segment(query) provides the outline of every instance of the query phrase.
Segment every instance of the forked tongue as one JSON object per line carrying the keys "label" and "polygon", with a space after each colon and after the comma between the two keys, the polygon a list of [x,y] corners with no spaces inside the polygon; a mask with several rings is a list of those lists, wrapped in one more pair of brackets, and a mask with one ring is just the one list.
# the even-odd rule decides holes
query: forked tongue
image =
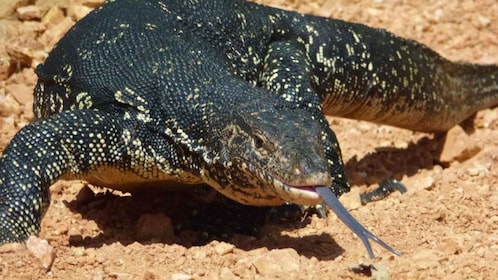
{"label": "forked tongue", "polygon": [[402,254],[388,245],[375,235],[362,226],[347,210],[340,202],[336,196],[332,192],[329,187],[325,186],[317,186],[313,188],[331,209],[332,209],[341,221],[345,224],[360,238],[367,250],[371,259],[375,258],[373,251],[370,244],[369,239],[373,240],[382,246],[389,251],[398,256],[401,256]]}

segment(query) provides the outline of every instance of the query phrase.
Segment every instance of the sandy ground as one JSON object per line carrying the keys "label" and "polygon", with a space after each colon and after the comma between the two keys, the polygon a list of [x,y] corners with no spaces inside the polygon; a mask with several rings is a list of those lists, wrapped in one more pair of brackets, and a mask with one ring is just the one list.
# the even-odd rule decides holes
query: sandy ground
{"label": "sandy ground", "polygon": [[[380,271],[385,270],[394,279],[494,279],[498,273],[498,172],[496,163],[498,151],[498,109],[482,111],[464,126],[451,129],[446,138],[366,123],[341,119],[329,119],[341,143],[348,173],[354,188],[340,199],[356,218],[385,241],[403,253],[403,257],[396,257],[374,244],[376,259],[370,260],[361,242],[332,213],[326,220],[311,216],[297,222],[283,224],[271,222],[257,229],[256,237],[241,233],[213,238],[204,235],[208,231],[215,232],[221,225],[214,220],[226,213],[200,206],[185,194],[156,194],[126,195],[86,186],[80,182],[60,182],[52,187],[52,204],[42,224],[41,238],[47,240],[53,249],[55,258],[38,259],[22,244],[10,244],[0,247],[0,277],[7,279],[267,279],[369,279],[368,273],[352,272],[351,267],[373,263]],[[370,24],[425,43],[450,59],[487,63],[498,63],[498,5],[495,0],[430,0],[412,1],[390,0],[355,0],[291,1],[265,0],[260,2],[294,10]],[[31,111],[32,91],[36,79],[32,68],[42,61],[55,42],[74,22],[98,4],[100,0],[39,0],[32,6],[25,7],[28,1],[2,0],[0,27],[0,152],[5,147],[15,132],[33,118]],[[403,195],[395,193],[386,199],[362,207],[357,196],[386,178],[395,178],[406,184],[408,192]],[[186,227],[174,214],[197,211],[212,219],[202,229]],[[225,219],[252,219],[253,213],[237,213]],[[17,3],[21,10],[9,9],[11,3]]]}

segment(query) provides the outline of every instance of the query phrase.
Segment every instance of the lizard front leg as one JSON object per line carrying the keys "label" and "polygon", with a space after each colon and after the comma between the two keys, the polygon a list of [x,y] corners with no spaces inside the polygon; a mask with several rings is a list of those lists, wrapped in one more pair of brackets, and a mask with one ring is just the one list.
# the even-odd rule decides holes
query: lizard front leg
{"label": "lizard front leg", "polygon": [[116,114],[109,114],[100,111],[86,110],[80,110],[61,113],[50,118],[35,121],[26,126],[17,133],[4,152],[0,160],[0,244],[10,242],[17,242],[25,240],[29,235],[36,234],[40,229],[40,222],[49,204],[49,186],[61,177],[78,177],[84,175],[97,166],[104,165],[112,165],[120,161],[123,156],[122,129],[117,123],[123,117]]}

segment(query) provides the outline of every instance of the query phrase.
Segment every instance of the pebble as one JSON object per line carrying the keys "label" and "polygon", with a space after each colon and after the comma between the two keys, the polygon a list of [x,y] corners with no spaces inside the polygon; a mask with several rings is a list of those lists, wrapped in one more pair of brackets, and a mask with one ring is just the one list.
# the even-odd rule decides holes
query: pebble
{"label": "pebble", "polygon": [[21,107],[15,100],[11,95],[4,96],[0,95],[0,117],[11,117],[19,115],[22,111]]}
{"label": "pebble", "polygon": [[50,271],[56,256],[54,248],[48,244],[48,242],[35,236],[30,236],[26,242],[26,246],[30,253],[38,259],[40,260],[42,266],[47,272]]}
{"label": "pebble", "polygon": [[180,273],[176,273],[171,275],[171,280],[189,280],[194,279],[193,276],[192,276],[188,274]]}
{"label": "pebble", "polygon": [[270,276],[274,274],[282,275],[294,272],[298,272],[300,269],[300,257],[298,253],[293,249],[286,249],[272,250],[268,253],[257,258],[253,261],[253,265],[254,265],[258,273],[264,276]]}
{"label": "pebble", "polygon": [[229,268],[225,267],[222,267],[219,274],[219,279],[228,279],[226,280],[233,279],[240,279],[240,277],[236,276]]}
{"label": "pebble", "polygon": [[71,8],[68,10],[68,14],[73,20],[78,21],[88,14],[90,12],[94,9],[83,5],[74,5],[69,7]]}
{"label": "pebble", "polygon": [[85,248],[83,247],[74,247],[72,250],[74,256],[76,257],[80,257],[84,255],[85,253]]}
{"label": "pebble", "polygon": [[42,15],[42,12],[38,6],[32,5],[27,5],[29,6],[25,6],[17,8],[17,14],[18,18],[22,21],[26,21],[35,20],[41,19]]}
{"label": "pebble", "polygon": [[14,63],[12,63],[10,58],[8,54],[1,52],[0,55],[0,81],[4,81],[5,80],[13,73],[14,73],[16,66]]}
{"label": "pebble", "polygon": [[226,243],[224,242],[220,242],[214,246],[214,249],[217,255],[222,256],[232,252],[235,247],[233,244]]}
{"label": "pebble", "polygon": [[41,21],[43,25],[47,28],[51,28],[59,23],[64,20],[64,12],[59,7],[55,6],[51,8],[47,11],[47,12],[43,17]]}
{"label": "pebble", "polygon": [[19,104],[23,105],[28,104],[33,102],[33,87],[25,85],[26,84],[10,84],[6,86],[6,93],[12,95],[12,96]]}
{"label": "pebble", "polygon": [[56,42],[58,42],[67,31],[74,25],[74,21],[72,21],[70,17],[65,17],[63,20],[45,32],[38,38],[38,42],[39,42],[45,46],[45,51],[49,51],[52,49]]}

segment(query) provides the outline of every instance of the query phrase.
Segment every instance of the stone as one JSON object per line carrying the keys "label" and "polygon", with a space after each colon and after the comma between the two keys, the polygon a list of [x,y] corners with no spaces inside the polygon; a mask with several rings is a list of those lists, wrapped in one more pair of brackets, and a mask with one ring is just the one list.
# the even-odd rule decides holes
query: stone
{"label": "stone", "polygon": [[63,21],[65,17],[63,12],[61,8],[55,6],[51,8],[50,8],[41,20],[42,24],[48,29],[58,24]]}
{"label": "stone", "polygon": [[217,255],[222,256],[232,252],[235,247],[233,244],[225,243],[226,242],[222,242],[215,244],[214,249]]}
{"label": "stone", "polygon": [[292,248],[286,249],[272,250],[268,253],[256,258],[253,263],[258,273],[264,276],[279,275],[286,274],[294,272],[298,272],[300,269],[300,257],[298,253]]}
{"label": "stone", "polygon": [[48,244],[48,242],[35,236],[30,236],[26,242],[26,245],[31,254],[40,260],[41,266],[48,272],[51,268],[56,256],[54,248]]}
{"label": "stone", "polygon": [[18,103],[22,105],[28,104],[33,102],[33,87],[25,85],[26,84],[10,84],[6,86],[6,93],[11,95],[17,102]]}
{"label": "stone", "polygon": [[26,6],[20,7],[16,9],[17,13],[17,17],[22,21],[39,20],[42,16],[42,12],[38,6],[33,5],[30,5]]}

